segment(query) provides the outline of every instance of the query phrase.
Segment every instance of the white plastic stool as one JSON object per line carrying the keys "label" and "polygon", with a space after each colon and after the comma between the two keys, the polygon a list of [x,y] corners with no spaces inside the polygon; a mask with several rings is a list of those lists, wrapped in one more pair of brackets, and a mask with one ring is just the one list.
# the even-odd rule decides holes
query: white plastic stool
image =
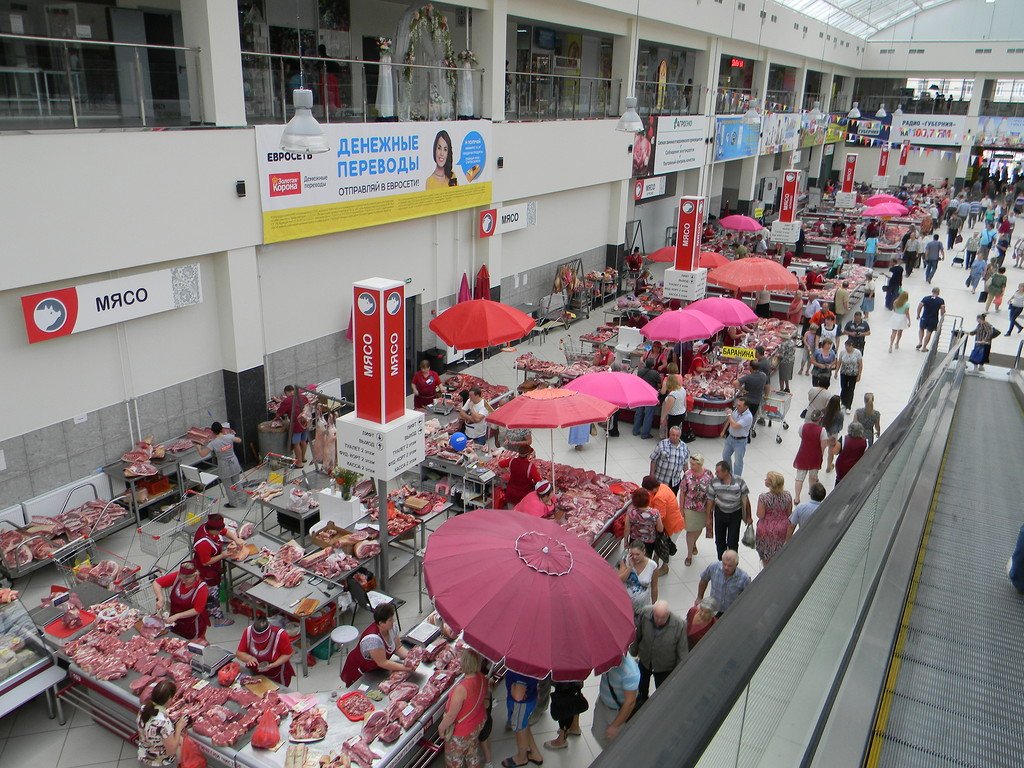
{"label": "white plastic stool", "polygon": [[349,646],[353,644],[358,638],[360,633],[358,629],[351,625],[341,625],[332,630],[331,635],[331,641],[341,647],[343,652],[343,657],[342,664],[344,664],[344,658],[350,650]]}

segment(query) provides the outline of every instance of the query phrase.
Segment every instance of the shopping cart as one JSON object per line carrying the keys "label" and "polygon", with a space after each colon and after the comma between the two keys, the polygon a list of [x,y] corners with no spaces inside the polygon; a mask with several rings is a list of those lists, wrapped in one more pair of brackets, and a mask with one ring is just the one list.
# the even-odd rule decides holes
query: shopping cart
{"label": "shopping cart", "polygon": [[232,487],[236,490],[241,490],[251,496],[262,486],[266,484],[273,484],[283,486],[290,482],[296,482],[306,489],[310,489],[309,479],[303,467],[296,467],[294,460],[291,456],[272,453],[267,453],[261,463],[244,473],[239,483]]}
{"label": "shopping cart", "polygon": [[195,532],[219,503],[220,497],[211,496],[187,489],[182,500],[156,515],[136,530],[142,552],[155,557],[155,566],[163,567],[172,560],[179,560],[183,554],[190,550]]}
{"label": "shopping cart", "polygon": [[781,429],[776,428],[776,443],[782,443],[782,430],[788,430],[790,425],[784,420],[789,411],[792,401],[792,392],[777,391],[765,396],[760,413],[770,428],[776,420],[780,422]]}
{"label": "shopping cart", "polygon": [[120,596],[121,601],[140,612],[144,616],[157,614],[156,603],[156,595],[152,588],[153,583],[160,573],[155,569],[143,574],[139,574],[125,585]]}
{"label": "shopping cart", "polygon": [[[73,543],[74,547],[69,546],[62,549],[58,556],[54,556],[54,564],[68,587],[73,590],[79,583],[86,582],[95,583],[104,588],[116,591],[133,582],[141,570],[140,566],[129,561],[126,557],[109,551],[97,545],[93,539],[84,538]],[[100,564],[107,561],[112,562],[116,568],[103,566],[98,573],[92,573]]]}
{"label": "shopping cart", "polygon": [[559,341],[559,346],[563,350],[568,366],[581,361],[588,361],[593,358],[594,354],[592,350],[588,351],[584,349],[584,341],[579,340],[579,350],[574,343],[571,336],[564,336]]}

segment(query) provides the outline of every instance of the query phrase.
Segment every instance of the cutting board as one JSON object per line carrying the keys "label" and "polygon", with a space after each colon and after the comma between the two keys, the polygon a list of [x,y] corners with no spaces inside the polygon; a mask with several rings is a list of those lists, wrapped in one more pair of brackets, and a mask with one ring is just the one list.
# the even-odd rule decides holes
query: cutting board
{"label": "cutting board", "polygon": [[235,561],[242,561],[258,553],[259,552],[259,548],[252,544],[246,544],[241,548],[240,548],[236,554],[229,555],[229,558]]}
{"label": "cutting board", "polygon": [[252,693],[257,696],[261,696],[269,692],[274,692],[278,690],[280,686],[265,676],[259,675],[256,682],[250,683],[243,686]]}
{"label": "cutting board", "polygon": [[77,627],[69,629],[63,625],[62,616],[48,623],[44,629],[46,633],[58,639],[64,639],[84,629],[95,620],[96,615],[90,612],[84,610],[80,610],[80,616],[82,620],[82,624]]}

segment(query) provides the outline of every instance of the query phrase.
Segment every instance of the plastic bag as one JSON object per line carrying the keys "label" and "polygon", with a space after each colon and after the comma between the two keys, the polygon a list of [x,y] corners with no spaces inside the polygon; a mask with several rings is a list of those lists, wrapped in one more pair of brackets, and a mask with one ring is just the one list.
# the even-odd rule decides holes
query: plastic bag
{"label": "plastic bag", "polygon": [[254,748],[265,749],[271,749],[276,746],[280,742],[279,723],[277,715],[271,710],[267,710],[261,717],[251,739],[251,743]]}
{"label": "plastic bag", "polygon": [[229,662],[220,669],[217,674],[220,685],[226,687],[232,685],[240,672],[240,666],[235,662]]}
{"label": "plastic bag", "polygon": [[756,544],[756,536],[754,526],[747,524],[742,537],[742,544],[750,548],[755,548]]}
{"label": "plastic bag", "polygon": [[185,734],[183,740],[181,748],[179,768],[207,768],[207,761],[196,743],[189,735]]}

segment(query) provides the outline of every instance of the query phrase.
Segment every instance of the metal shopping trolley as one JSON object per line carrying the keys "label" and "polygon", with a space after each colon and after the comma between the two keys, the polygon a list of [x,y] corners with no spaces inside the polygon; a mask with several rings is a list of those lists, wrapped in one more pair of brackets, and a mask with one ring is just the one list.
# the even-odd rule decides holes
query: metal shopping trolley
{"label": "metal shopping trolley", "polygon": [[219,505],[220,498],[187,489],[181,501],[158,513],[136,530],[142,552],[155,557],[154,566],[165,569],[172,561],[176,562],[191,549],[194,533],[207,517]]}
{"label": "metal shopping trolley", "polygon": [[59,557],[55,556],[54,563],[69,589],[74,589],[80,582],[91,582],[107,589],[116,591],[133,582],[141,570],[140,566],[129,561],[126,556],[119,555],[98,546],[92,539],[84,538],[74,542],[74,547],[67,546],[61,550]]}
{"label": "metal shopping trolley", "polygon": [[290,482],[296,482],[306,489],[310,489],[309,479],[303,467],[296,467],[294,459],[290,456],[272,453],[267,453],[261,463],[244,473],[241,480],[233,488],[237,490],[241,490],[251,496],[255,495],[259,490],[269,485],[285,486]]}
{"label": "metal shopping trolley", "polygon": [[776,443],[782,443],[782,430],[788,430],[789,426],[785,419],[789,411],[792,401],[792,392],[775,391],[766,396],[762,405],[761,414],[770,428],[776,420],[780,423],[781,429],[776,427]]}

